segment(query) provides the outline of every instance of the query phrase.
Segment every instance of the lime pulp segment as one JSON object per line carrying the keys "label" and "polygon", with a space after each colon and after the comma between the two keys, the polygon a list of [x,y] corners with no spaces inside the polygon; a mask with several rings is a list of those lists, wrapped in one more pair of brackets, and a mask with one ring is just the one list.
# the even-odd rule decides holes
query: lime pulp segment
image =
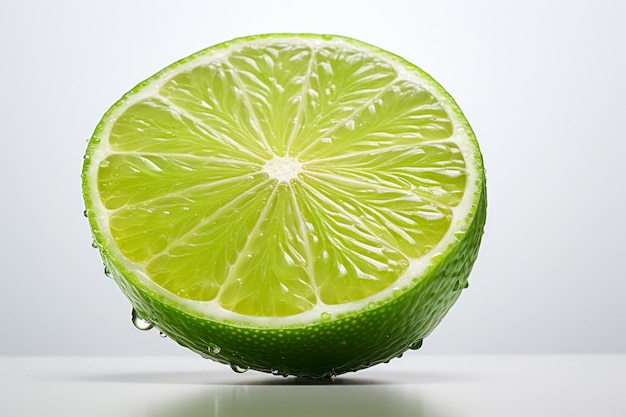
{"label": "lime pulp segment", "polygon": [[251,317],[287,317],[309,312],[329,311],[374,302],[392,291],[401,291],[462,228],[476,191],[477,156],[466,126],[447,104],[448,96],[417,69],[391,55],[335,37],[325,42],[277,38],[237,44],[199,53],[163,71],[130,93],[105,118],[89,151],[98,196],[96,210],[103,231],[115,245],[110,249],[137,275],[172,297],[206,311],[218,310]]}

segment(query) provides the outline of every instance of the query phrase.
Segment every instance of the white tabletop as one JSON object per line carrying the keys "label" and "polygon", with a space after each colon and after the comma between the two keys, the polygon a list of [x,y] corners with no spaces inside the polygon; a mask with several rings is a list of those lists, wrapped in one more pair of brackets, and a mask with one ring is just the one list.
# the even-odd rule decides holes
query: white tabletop
{"label": "white tabletop", "polygon": [[0,416],[11,417],[40,416],[191,417],[208,416],[221,417],[236,416],[395,417],[450,417],[583,416],[626,417],[626,355],[544,356],[434,356],[411,352],[388,364],[324,381],[277,377],[250,371],[244,374],[235,374],[228,367],[193,357],[0,357]]}

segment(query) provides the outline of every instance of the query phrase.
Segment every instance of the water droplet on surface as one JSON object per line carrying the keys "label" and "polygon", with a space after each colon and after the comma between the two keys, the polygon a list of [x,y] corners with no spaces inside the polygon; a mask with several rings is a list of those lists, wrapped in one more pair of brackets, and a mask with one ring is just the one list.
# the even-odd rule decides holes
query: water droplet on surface
{"label": "water droplet on surface", "polygon": [[322,321],[329,321],[331,318],[331,314],[327,312],[323,312],[322,314],[321,312],[321,317]]}
{"label": "water droplet on surface", "polygon": [[207,349],[209,353],[214,354],[219,354],[221,350],[221,348],[217,345],[213,343],[209,343]]}
{"label": "water droplet on surface", "polygon": [[341,345],[346,345],[347,343],[344,339],[342,342],[341,340]]}
{"label": "water droplet on surface", "polygon": [[345,122],[344,125],[348,130],[354,130],[355,128],[355,124],[354,120],[349,120]]}
{"label": "water droplet on surface", "polygon": [[462,287],[464,289],[468,288],[469,286],[469,282],[465,282]]}
{"label": "water droplet on surface", "polygon": [[330,138],[324,137],[326,138],[322,138],[321,137],[320,142],[328,144],[332,143],[332,138]]}
{"label": "water droplet on surface", "polygon": [[396,357],[398,358],[402,358],[403,354],[401,353]]}
{"label": "water droplet on surface", "polygon": [[422,339],[419,339],[409,344],[409,349],[416,350],[420,349],[422,347],[423,341]]}
{"label": "water droplet on surface", "polygon": [[238,373],[243,373],[249,370],[250,368],[246,366],[242,366],[235,364],[230,364],[231,369],[235,372]]}
{"label": "water droplet on surface", "polygon": [[162,338],[166,338],[167,336],[166,334],[160,331],[159,334],[160,337]]}
{"label": "water droplet on surface", "polygon": [[107,278],[112,278],[113,276],[111,272],[108,268],[108,267],[105,266],[104,268],[104,272],[105,276],[109,277]]}
{"label": "water droplet on surface", "polygon": [[371,303],[368,303],[368,309],[374,309],[376,306],[377,305],[373,302],[369,302]]}
{"label": "water droplet on surface", "polygon": [[88,217],[88,210],[85,209],[83,212],[83,216],[86,217]]}
{"label": "water droplet on surface", "polygon": [[145,331],[150,330],[153,326],[151,323],[143,318],[133,309],[132,312],[132,322],[135,327],[140,330]]}
{"label": "water droplet on surface", "polygon": [[274,375],[278,375],[282,373],[281,372],[279,369],[275,368],[271,368],[270,372]]}

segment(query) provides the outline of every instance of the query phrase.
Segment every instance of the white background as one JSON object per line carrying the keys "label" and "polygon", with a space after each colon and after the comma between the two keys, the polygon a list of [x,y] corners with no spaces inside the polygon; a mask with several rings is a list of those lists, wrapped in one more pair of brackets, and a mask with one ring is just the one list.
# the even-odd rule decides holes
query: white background
{"label": "white background", "polygon": [[433,75],[457,100],[475,130],[483,150],[488,176],[489,211],[485,239],[468,288],[440,326],[425,342],[423,350],[432,353],[595,353],[626,352],[625,183],[626,60],[626,9],[622,1],[366,1],[159,1],[153,0],[63,1],[45,2],[0,0],[0,274],[0,354],[190,354],[169,340],[161,340],[156,332],[140,333],[130,325],[130,306],[111,280],[105,279],[83,212],[79,175],[87,139],[105,110],[134,85],[170,63],[207,46],[240,36],[271,32],[308,32],[341,34],[369,42],[405,57]]}

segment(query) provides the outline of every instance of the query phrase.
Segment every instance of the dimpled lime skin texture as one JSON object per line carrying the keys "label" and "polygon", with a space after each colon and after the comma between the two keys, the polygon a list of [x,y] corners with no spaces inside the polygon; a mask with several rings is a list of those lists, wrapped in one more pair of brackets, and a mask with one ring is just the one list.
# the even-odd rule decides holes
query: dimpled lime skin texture
{"label": "dimpled lime skin texture", "polygon": [[[105,263],[137,312],[150,321],[173,340],[199,354],[219,362],[266,372],[309,377],[331,376],[359,370],[393,359],[409,349],[409,345],[426,337],[436,327],[458,298],[462,289],[467,287],[467,280],[478,253],[486,217],[486,192],[483,188],[471,225],[462,239],[455,244],[419,283],[397,298],[388,303],[356,315],[305,327],[268,329],[234,326],[192,316],[161,301],[122,276],[114,264],[104,257]],[[209,346],[219,346],[219,353],[210,353]]]}

